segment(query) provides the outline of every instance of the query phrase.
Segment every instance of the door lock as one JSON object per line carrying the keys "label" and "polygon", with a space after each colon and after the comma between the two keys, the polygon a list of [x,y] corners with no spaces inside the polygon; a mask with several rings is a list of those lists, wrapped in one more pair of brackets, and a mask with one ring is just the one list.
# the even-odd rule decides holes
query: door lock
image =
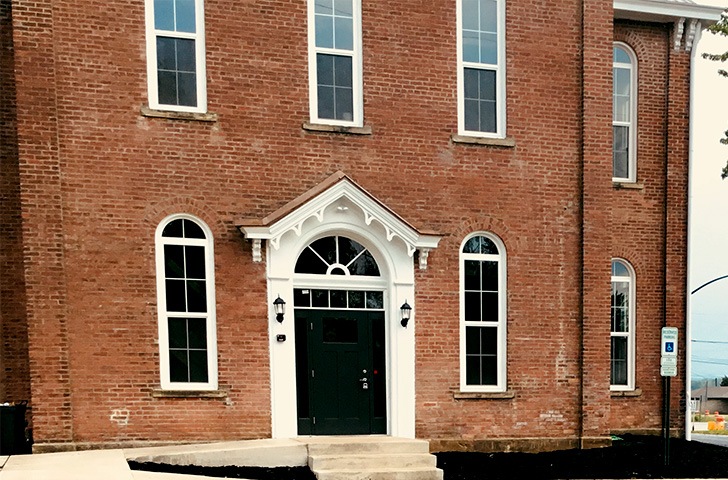
{"label": "door lock", "polygon": [[360,382],[363,390],[368,390],[368,378],[366,377],[364,377],[359,379]]}

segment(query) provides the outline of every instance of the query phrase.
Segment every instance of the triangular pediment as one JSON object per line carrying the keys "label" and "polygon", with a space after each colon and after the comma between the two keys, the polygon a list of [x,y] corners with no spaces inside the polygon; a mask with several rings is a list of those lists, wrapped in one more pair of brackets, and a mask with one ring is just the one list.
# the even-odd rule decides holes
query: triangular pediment
{"label": "triangular pediment", "polygon": [[336,208],[342,211],[351,208],[361,209],[366,225],[371,226],[376,223],[381,226],[389,242],[398,240],[404,242],[409,256],[413,256],[415,251],[420,250],[420,268],[426,268],[427,256],[430,250],[437,247],[441,236],[437,233],[416,228],[352,180],[342,172],[336,172],[324,181],[272,213],[262,218],[253,218],[241,219],[235,224],[246,238],[253,241],[254,260],[260,261],[261,256],[260,251],[261,241],[265,240],[269,242],[271,247],[277,250],[280,246],[281,237],[288,234],[301,235],[305,223],[310,220],[323,222],[326,209]]}

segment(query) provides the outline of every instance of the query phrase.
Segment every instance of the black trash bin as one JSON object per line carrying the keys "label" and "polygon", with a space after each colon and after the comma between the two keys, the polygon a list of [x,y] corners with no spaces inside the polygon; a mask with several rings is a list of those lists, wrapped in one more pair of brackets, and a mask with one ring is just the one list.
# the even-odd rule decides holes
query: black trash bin
{"label": "black trash bin", "polygon": [[24,401],[10,405],[0,405],[0,455],[12,455],[29,453],[29,445],[25,436],[26,424],[25,416],[26,414],[27,402]]}

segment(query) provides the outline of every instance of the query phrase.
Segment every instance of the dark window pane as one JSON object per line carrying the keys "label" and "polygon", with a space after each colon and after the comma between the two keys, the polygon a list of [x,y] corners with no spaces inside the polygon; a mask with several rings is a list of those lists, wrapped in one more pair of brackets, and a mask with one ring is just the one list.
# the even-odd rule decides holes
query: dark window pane
{"label": "dark window pane", "polygon": [[611,385],[627,385],[627,337],[611,337]]}
{"label": "dark window pane", "polygon": [[176,39],[177,57],[177,70],[181,72],[195,72],[196,70],[195,41],[190,39]]}
{"label": "dark window pane", "polygon": [[320,118],[331,119],[335,119],[334,102],[334,87],[326,87],[318,86],[318,115]]}
{"label": "dark window pane", "polygon": [[480,99],[479,90],[479,79],[478,70],[466,68],[464,71],[464,98],[469,99]]}
{"label": "dark window pane", "polygon": [[353,84],[352,75],[352,58],[347,56],[334,56],[334,84],[335,86],[351,88]]}
{"label": "dark window pane", "polygon": [[174,21],[173,0],[154,0],[154,9],[155,29],[162,30],[167,30],[171,31],[174,30]]}
{"label": "dark window pane", "polygon": [[480,358],[482,357],[475,355],[471,356],[466,356],[466,385],[481,385]]}
{"label": "dark window pane", "polygon": [[194,350],[189,352],[190,368],[190,382],[208,382],[207,350]]}
{"label": "dark window pane", "polygon": [[340,88],[336,87],[334,91],[335,96],[334,100],[335,108],[335,119],[340,120],[349,121],[353,120],[353,90],[348,88]]}
{"label": "dark window pane", "polygon": [[306,289],[294,289],[294,306],[301,307],[311,307],[311,299],[310,290]]}
{"label": "dark window pane", "polygon": [[332,275],[336,275],[345,276],[346,274],[346,272],[344,268],[342,267],[337,266],[337,267],[332,268],[330,272],[328,272]]}
{"label": "dark window pane", "polygon": [[629,178],[629,127],[623,126],[614,126],[613,129],[613,177],[618,178]]}
{"label": "dark window pane", "polygon": [[364,246],[355,241],[345,237],[338,237],[339,258],[339,262],[344,265],[348,265],[361,252],[366,248]]}
{"label": "dark window pane", "polygon": [[186,319],[182,318],[168,318],[168,326],[169,348],[187,348],[187,326]]}
{"label": "dark window pane", "polygon": [[476,100],[467,100],[467,98],[464,102],[464,122],[465,130],[472,131],[479,131],[479,125],[480,119],[479,108],[480,102]]}
{"label": "dark window pane", "polygon": [[172,237],[179,238],[183,237],[182,223],[182,219],[178,219],[172,221],[167,224],[163,230],[162,237]]}
{"label": "dark window pane", "polygon": [[194,349],[207,349],[207,337],[206,326],[207,320],[204,318],[187,318],[188,326],[189,348]]}
{"label": "dark window pane", "polygon": [[489,132],[494,133],[497,129],[496,106],[495,101],[480,101],[480,131],[485,132]]}
{"label": "dark window pane", "polygon": [[366,304],[367,302],[366,308],[371,309],[383,309],[383,292],[373,292],[369,291],[371,292],[366,292]]}
{"label": "dark window pane", "polygon": [[184,238],[206,239],[206,235],[200,226],[196,223],[190,220],[184,219]]}
{"label": "dark window pane", "polygon": [[357,319],[345,318],[323,317],[323,341],[327,343],[358,343]]}
{"label": "dark window pane", "polygon": [[187,350],[170,350],[170,382],[188,382],[189,378],[188,373],[188,363]]}
{"label": "dark window pane", "polygon": [[166,37],[159,36],[156,41],[157,49],[157,66],[158,70],[163,70],[172,71],[176,70],[176,58],[175,39]]}
{"label": "dark window pane", "polygon": [[196,279],[206,279],[205,264],[205,247],[199,246],[185,246],[185,255],[186,277]]}
{"label": "dark window pane", "polygon": [[364,292],[360,291],[348,291],[348,302],[349,308],[364,308],[365,304],[365,296]]}
{"label": "dark window pane", "polygon": [[481,383],[483,385],[497,385],[497,358],[494,356],[484,356],[480,357],[481,361],[481,374],[482,378]]}
{"label": "dark window pane", "polygon": [[176,31],[183,32],[193,33],[196,31],[195,26],[195,0],[176,0]]}
{"label": "dark window pane", "polygon": [[166,300],[166,310],[170,312],[186,312],[185,291],[185,284],[184,280],[165,280]]}
{"label": "dark window pane", "polygon": [[187,280],[188,312],[207,312],[206,289],[206,281],[191,280]]}
{"label": "dark window pane", "polygon": [[330,306],[333,308],[347,308],[347,292],[344,290],[330,290]]}
{"label": "dark window pane", "polygon": [[187,106],[191,106],[193,107],[197,105],[196,74],[194,73],[177,73],[178,89],[178,105]]}
{"label": "dark window pane", "polygon": [[493,356],[497,355],[497,328],[491,327],[482,327],[484,328],[479,328],[481,340],[481,353],[484,355],[489,355]]}
{"label": "dark window pane", "polygon": [[329,307],[328,290],[312,290],[312,307],[321,307],[325,308]]}
{"label": "dark window pane", "polygon": [[175,72],[165,71],[158,71],[158,100],[160,104],[171,105],[177,105],[177,76]]}
{"label": "dark window pane", "polygon": [[164,245],[165,273],[165,277],[170,278],[184,278],[184,247],[180,245]]}
{"label": "dark window pane", "polygon": [[481,261],[482,269],[482,290],[487,291],[498,291],[498,262],[492,261]]}
{"label": "dark window pane", "polygon": [[337,263],[336,246],[336,237],[331,236],[329,237],[325,237],[315,241],[311,244],[311,248],[319,254],[328,264],[332,264]]}
{"label": "dark window pane", "polygon": [[294,269],[295,273],[320,274],[325,274],[327,270],[327,266],[310,248],[306,247],[300,254]]}
{"label": "dark window pane", "polygon": [[486,254],[499,254],[498,248],[493,241],[486,237],[482,236],[481,239],[481,253]]}
{"label": "dark window pane", "polygon": [[317,84],[320,86],[334,86],[334,55],[317,54]]}
{"label": "dark window pane", "polygon": [[471,327],[467,326],[466,329],[466,354],[469,355],[476,354],[480,354],[481,352],[480,333],[481,327]]}
{"label": "dark window pane", "polygon": [[498,296],[497,292],[483,292],[482,295],[482,320],[490,322],[497,322],[499,318],[498,315]]}
{"label": "dark window pane", "polygon": [[480,239],[483,237],[476,236],[469,239],[466,243],[463,248],[463,253],[480,253]]}
{"label": "dark window pane", "polygon": [[480,290],[480,279],[481,281],[480,270],[481,262],[472,260],[465,260],[464,265],[464,286],[465,290]]}
{"label": "dark window pane", "polygon": [[481,294],[478,292],[465,292],[464,296],[465,306],[465,321],[481,321],[481,304],[480,306]]}
{"label": "dark window pane", "polygon": [[380,272],[377,264],[370,252],[366,251],[353,262],[349,266],[349,270],[351,275],[374,276],[380,276]]}

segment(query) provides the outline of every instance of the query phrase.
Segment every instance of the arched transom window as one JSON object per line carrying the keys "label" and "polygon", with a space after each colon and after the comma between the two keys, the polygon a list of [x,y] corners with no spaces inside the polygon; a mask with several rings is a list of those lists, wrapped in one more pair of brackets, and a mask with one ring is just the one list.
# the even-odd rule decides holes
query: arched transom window
{"label": "arched transom window", "polygon": [[341,236],[329,236],[314,241],[302,251],[296,263],[294,271],[298,274],[305,274],[359,276],[380,276],[380,271],[376,261],[370,252],[361,244],[349,238]]}

